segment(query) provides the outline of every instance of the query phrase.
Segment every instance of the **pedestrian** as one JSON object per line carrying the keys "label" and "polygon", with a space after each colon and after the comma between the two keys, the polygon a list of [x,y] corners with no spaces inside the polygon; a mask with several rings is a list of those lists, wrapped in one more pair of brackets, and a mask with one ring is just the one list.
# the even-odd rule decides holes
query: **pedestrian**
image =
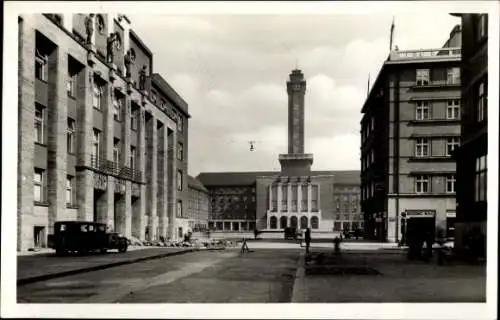
{"label": "pedestrian", "polygon": [[246,252],[250,252],[246,239],[247,238],[243,238],[242,244],[240,252],[242,254]]}
{"label": "pedestrian", "polygon": [[258,231],[256,227],[254,230],[254,239],[256,240],[258,235]]}
{"label": "pedestrian", "polygon": [[433,232],[429,231],[426,234],[425,240],[426,246],[425,260],[429,262],[432,258],[433,253],[432,252],[433,248],[434,238]]}
{"label": "pedestrian", "polygon": [[311,233],[310,228],[307,228],[305,232],[305,236],[306,250],[306,254],[310,254],[309,253],[311,238]]}

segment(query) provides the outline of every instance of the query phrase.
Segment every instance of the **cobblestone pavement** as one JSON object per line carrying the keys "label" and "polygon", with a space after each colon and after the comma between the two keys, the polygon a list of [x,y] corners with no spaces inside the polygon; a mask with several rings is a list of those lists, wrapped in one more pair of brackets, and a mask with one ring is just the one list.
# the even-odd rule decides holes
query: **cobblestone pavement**
{"label": "cobblestone pavement", "polygon": [[374,253],[366,253],[350,252],[336,256],[331,252],[316,250],[309,264],[299,268],[294,291],[294,302],[440,302],[486,302],[486,267],[482,265],[467,265],[459,264],[439,266],[434,262],[429,263],[421,262],[408,262],[404,254]]}
{"label": "cobblestone pavement", "polygon": [[313,259],[307,266],[304,261],[304,248],[282,250],[274,249],[260,249],[250,246],[252,252],[241,255],[238,249],[219,251],[202,251],[152,260],[18,286],[18,301],[38,303],[164,303],[203,302],[214,303],[237,302],[245,303],[258,302],[466,302],[484,302],[486,285],[485,266],[459,264],[439,266],[435,263],[409,262],[403,253],[376,251],[349,251],[335,257],[330,249],[312,248]]}
{"label": "cobblestone pavement", "polygon": [[299,250],[259,250],[240,256],[238,249],[224,251],[200,251],[177,256],[158,259],[60,278],[24,285],[18,287],[18,302],[47,303],[107,303],[118,302],[122,303],[201,302],[290,302],[299,254]]}

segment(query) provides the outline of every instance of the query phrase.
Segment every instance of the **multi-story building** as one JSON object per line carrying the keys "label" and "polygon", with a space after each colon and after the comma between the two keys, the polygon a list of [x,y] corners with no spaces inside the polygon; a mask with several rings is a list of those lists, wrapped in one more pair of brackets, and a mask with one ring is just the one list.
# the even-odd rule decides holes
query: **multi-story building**
{"label": "multi-story building", "polygon": [[455,247],[459,253],[463,247],[464,236],[475,226],[486,236],[487,206],[487,155],[488,139],[487,135],[488,113],[488,14],[457,14],[461,16],[462,28],[462,50],[461,79],[462,83],[461,118],[461,147],[455,150],[455,156],[457,163],[457,207]]}
{"label": "multi-story building", "polygon": [[[131,29],[129,20],[125,15],[103,14],[35,14],[19,16],[19,95],[18,211],[18,250],[47,245],[47,235],[53,232],[53,223],[58,220],[78,220],[103,222],[115,231],[142,239],[156,239],[162,236],[176,238],[175,208],[167,206],[171,188],[177,188],[176,178],[164,173],[178,166],[165,156],[170,147],[176,154],[179,119],[166,110],[158,107],[151,101],[149,78],[152,68],[153,55]],[[174,204],[177,198],[175,192],[171,199]]]}
{"label": "multi-story building", "polygon": [[456,177],[455,163],[451,156],[452,151],[460,144],[460,62],[461,58],[460,37],[460,26],[456,26],[452,31],[449,39],[442,48],[404,51],[393,50],[385,61],[369,94],[362,108],[361,133],[361,204],[365,222],[364,226],[365,237],[383,240],[398,241],[404,238],[408,224],[418,224],[422,230],[434,232],[436,226],[447,228],[449,236],[453,236],[453,227],[455,216],[455,187]]}
{"label": "multi-story building", "polygon": [[[201,173],[198,178],[210,192],[210,207],[209,226],[218,230],[251,230],[256,229],[268,231],[277,231],[282,230],[286,227],[294,227],[302,229],[310,228],[314,231],[333,231],[334,225],[334,197],[336,184],[355,186],[359,181],[359,171],[311,171],[311,166],[313,162],[313,155],[304,153],[304,100],[306,89],[306,83],[303,73],[299,70],[293,70],[287,82],[288,104],[288,153],[279,155],[279,159],[282,167],[280,172],[237,172]],[[351,219],[355,215],[349,215],[347,219],[350,223],[346,227],[352,226]]]}
{"label": "multi-story building", "polygon": [[208,191],[199,180],[189,175],[188,176],[188,180],[189,198],[187,210],[188,227],[188,231],[198,232],[199,231],[204,231],[208,229],[209,201],[209,193]]}
{"label": "multi-story building", "polygon": [[364,230],[364,218],[361,212],[361,201],[359,177],[353,176],[358,173],[358,171],[354,171],[349,175],[353,175],[346,181],[339,181],[339,176],[337,173],[334,186],[335,215],[335,219],[333,227],[333,231],[339,231]]}
{"label": "multi-story building", "polygon": [[167,204],[174,210],[177,227],[176,232],[178,237],[182,237],[189,228],[189,221],[186,208],[189,200],[188,175],[188,120],[190,116],[188,112],[188,105],[182,98],[168,83],[161,75],[154,73],[151,78],[151,101],[159,108],[166,111],[173,119],[176,119],[176,139],[174,139],[174,135],[170,133],[168,142],[169,148],[167,157],[172,166],[168,168],[167,177],[175,177],[176,184],[171,186]]}

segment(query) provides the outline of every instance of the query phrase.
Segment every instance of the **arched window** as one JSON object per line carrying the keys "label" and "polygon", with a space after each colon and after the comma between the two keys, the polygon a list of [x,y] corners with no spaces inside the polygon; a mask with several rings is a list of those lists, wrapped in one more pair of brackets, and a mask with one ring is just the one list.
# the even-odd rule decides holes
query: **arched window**
{"label": "arched window", "polygon": [[297,228],[298,224],[297,218],[296,216],[292,216],[290,220],[290,227],[295,228]]}
{"label": "arched window", "polygon": [[314,229],[318,229],[319,227],[319,220],[317,216],[313,216],[311,219],[311,228]]}
{"label": "arched window", "polygon": [[286,216],[282,216],[280,219],[280,228],[283,229],[287,227],[287,218]]}
{"label": "arched window", "polygon": [[122,40],[119,33],[115,33],[116,35],[116,49],[119,49],[117,50],[121,49],[122,45]]}
{"label": "arched window", "polygon": [[277,218],[274,216],[273,215],[270,219],[270,229],[277,229]]}
{"label": "arched window", "polygon": [[96,17],[96,21],[97,29],[101,35],[105,33],[105,23],[104,19],[102,15],[98,14]]}
{"label": "arched window", "polygon": [[300,227],[301,229],[305,229],[308,228],[308,218],[306,216],[302,216],[300,220]]}

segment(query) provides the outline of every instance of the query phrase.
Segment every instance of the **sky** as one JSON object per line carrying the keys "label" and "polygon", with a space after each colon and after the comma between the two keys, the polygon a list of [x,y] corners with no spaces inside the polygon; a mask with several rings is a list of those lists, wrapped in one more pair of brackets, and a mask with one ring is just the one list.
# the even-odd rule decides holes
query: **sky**
{"label": "sky", "polygon": [[[286,82],[292,69],[298,67],[304,73],[307,83],[305,102],[305,152],[314,154],[313,170],[360,170],[360,111],[366,97],[369,73],[372,84],[389,52],[390,27],[394,16],[395,26],[394,43],[401,50],[442,47],[454,26],[460,23],[460,19],[444,13],[434,13],[430,10],[410,13],[359,15],[334,14],[290,15],[239,15],[235,14],[217,15],[129,15],[133,28],[153,53],[153,71],[160,73],[187,102],[192,117],[189,121],[189,174],[196,176],[199,172],[236,171],[258,171],[279,170],[278,154],[287,152],[287,103]],[[255,151],[250,152],[250,141],[255,141]]]}

